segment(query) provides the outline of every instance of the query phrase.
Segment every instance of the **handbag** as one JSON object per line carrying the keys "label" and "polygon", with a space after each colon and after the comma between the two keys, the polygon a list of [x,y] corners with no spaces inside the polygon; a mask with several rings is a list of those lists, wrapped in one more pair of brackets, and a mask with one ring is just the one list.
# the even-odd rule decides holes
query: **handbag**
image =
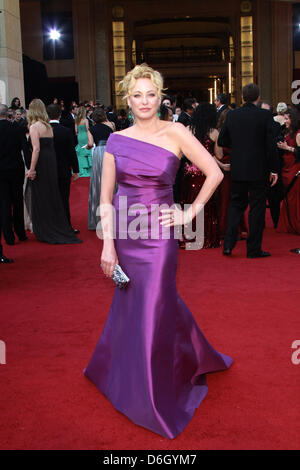
{"label": "handbag", "polygon": [[117,264],[116,263],[111,279],[115,282],[116,286],[122,289],[127,286],[127,285],[130,281],[129,277],[125,274],[121,267]]}

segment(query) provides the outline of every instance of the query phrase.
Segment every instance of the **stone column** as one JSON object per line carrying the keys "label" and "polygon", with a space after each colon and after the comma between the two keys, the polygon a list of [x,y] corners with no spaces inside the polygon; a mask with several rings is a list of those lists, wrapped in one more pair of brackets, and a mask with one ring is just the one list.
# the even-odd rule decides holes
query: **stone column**
{"label": "stone column", "polygon": [[79,88],[79,97],[80,101],[96,99],[96,82],[95,59],[95,48],[94,25],[94,2],[91,0],[72,0],[73,23],[74,31],[75,66],[76,81],[78,82]]}
{"label": "stone column", "polygon": [[[270,1],[266,0],[259,0],[257,3],[256,42],[255,43],[256,47],[257,67],[256,65],[257,77],[257,82],[260,88],[261,94],[261,98],[270,102],[272,102],[272,90],[273,86],[272,79],[272,5]],[[272,104],[276,106],[277,102]]]}
{"label": "stone column", "polygon": [[0,0],[0,103],[4,103],[10,106],[11,100],[15,97],[19,97],[23,106],[25,105],[24,96],[23,67],[22,56],[21,30],[20,23],[20,13],[19,0]]}
{"label": "stone column", "polygon": [[279,101],[291,103],[292,89],[291,87],[293,78],[293,15],[292,4],[284,1],[277,2],[272,2],[272,100],[275,107]]}
{"label": "stone column", "polygon": [[94,16],[95,28],[95,56],[96,78],[96,98],[106,105],[111,104],[111,87],[110,64],[110,56],[109,49],[110,45],[109,36],[111,29],[111,15],[107,8],[109,8],[107,0],[95,0],[95,12]]}

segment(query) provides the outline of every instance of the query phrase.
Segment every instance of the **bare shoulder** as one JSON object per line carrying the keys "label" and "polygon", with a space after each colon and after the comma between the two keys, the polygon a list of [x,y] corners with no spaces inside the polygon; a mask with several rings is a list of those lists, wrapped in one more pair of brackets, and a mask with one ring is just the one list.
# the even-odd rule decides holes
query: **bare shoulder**
{"label": "bare shoulder", "polygon": [[120,131],[114,131],[114,134],[117,134],[130,137],[130,136],[134,134],[135,125]]}
{"label": "bare shoulder", "polygon": [[178,136],[190,135],[190,131],[181,123],[175,122],[169,122],[168,124],[167,122],[166,130],[169,135],[175,138]]}
{"label": "bare shoulder", "polygon": [[170,122],[166,128],[166,133],[170,139],[174,142],[176,142],[179,147],[181,147],[181,143],[190,139],[194,137],[193,136],[191,130],[183,125],[184,124],[176,122],[172,123]]}
{"label": "bare shoulder", "polygon": [[53,137],[53,131],[51,126],[49,124],[49,127],[47,126],[43,123],[39,121],[38,121],[31,125],[29,130],[30,134],[40,138],[47,137]]}
{"label": "bare shoulder", "polygon": [[31,130],[35,130],[40,128],[40,123],[41,122],[37,121],[35,122],[32,124],[31,124],[29,129]]}
{"label": "bare shoulder", "polygon": [[34,122],[36,123],[31,124],[29,128],[29,132],[31,136],[32,135],[39,136],[41,131],[42,130],[39,122]]}
{"label": "bare shoulder", "polygon": [[127,129],[126,130],[116,131],[112,133],[115,134],[126,135],[126,132],[125,132]]}

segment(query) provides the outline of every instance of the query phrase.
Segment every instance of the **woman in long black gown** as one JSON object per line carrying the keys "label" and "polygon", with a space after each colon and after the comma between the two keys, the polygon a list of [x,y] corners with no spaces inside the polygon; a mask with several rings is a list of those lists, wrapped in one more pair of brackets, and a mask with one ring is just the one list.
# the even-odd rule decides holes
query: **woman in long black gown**
{"label": "woman in long black gown", "polygon": [[53,133],[46,110],[44,103],[38,99],[34,99],[29,106],[28,118],[30,138],[32,147],[32,155],[30,168],[27,175],[31,182],[31,211],[33,231],[37,238],[41,241],[53,244],[72,244],[81,242],[75,234],[66,217],[58,187],[57,168],[53,139]]}

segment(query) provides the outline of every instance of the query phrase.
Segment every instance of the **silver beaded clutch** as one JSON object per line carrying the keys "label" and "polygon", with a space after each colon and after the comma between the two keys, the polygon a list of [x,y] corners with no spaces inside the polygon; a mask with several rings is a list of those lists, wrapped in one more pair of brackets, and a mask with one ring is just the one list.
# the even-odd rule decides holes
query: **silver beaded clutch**
{"label": "silver beaded clutch", "polygon": [[128,284],[130,280],[129,278],[124,272],[121,267],[117,264],[116,264],[113,272],[112,279],[115,283],[120,289],[124,288]]}

